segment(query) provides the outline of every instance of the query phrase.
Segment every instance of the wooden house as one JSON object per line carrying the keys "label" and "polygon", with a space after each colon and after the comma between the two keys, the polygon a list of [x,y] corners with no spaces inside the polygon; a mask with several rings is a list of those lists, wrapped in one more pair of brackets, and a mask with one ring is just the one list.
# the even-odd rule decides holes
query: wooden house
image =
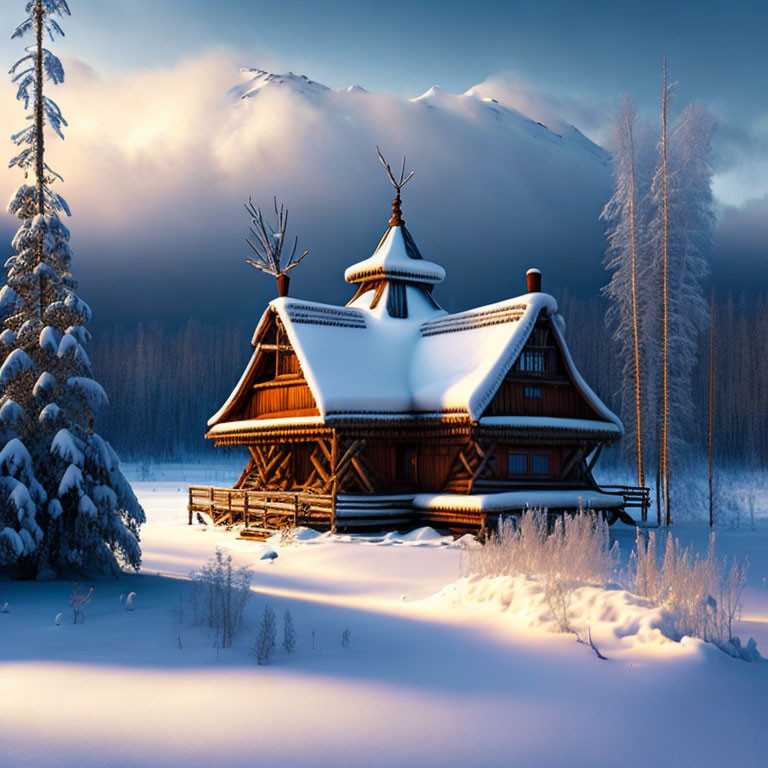
{"label": "wooden house", "polygon": [[554,298],[542,291],[539,270],[528,270],[525,294],[452,315],[440,308],[432,289],[446,277],[442,267],[423,258],[403,221],[398,193],[387,229],[372,256],[346,269],[345,279],[356,288],[347,306],[335,306],[282,296],[269,303],[253,335],[253,356],[231,395],[209,422],[207,436],[218,445],[244,446],[249,461],[233,489],[198,487],[190,489],[189,512],[207,512],[216,522],[242,525],[255,536],[289,523],[345,532],[430,525],[454,531],[481,530],[494,523],[498,516],[538,505],[554,512],[588,507],[613,519],[626,516],[625,506],[640,506],[645,516],[646,489],[597,488],[591,472],[602,447],[621,438],[623,425],[592,391],[577,370],[565,341],[565,325]]}

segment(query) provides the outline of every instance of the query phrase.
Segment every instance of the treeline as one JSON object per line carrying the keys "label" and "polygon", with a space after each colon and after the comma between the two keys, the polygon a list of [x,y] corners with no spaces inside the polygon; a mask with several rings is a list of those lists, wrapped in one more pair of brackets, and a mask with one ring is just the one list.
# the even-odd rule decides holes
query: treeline
{"label": "treeline", "polygon": [[[768,336],[768,295],[762,294],[752,299],[730,295],[715,301],[714,341],[715,345],[714,369],[715,373],[713,434],[713,458],[720,465],[751,469],[768,466],[768,358],[765,341]],[[620,413],[620,390],[624,384],[618,346],[605,325],[605,303],[599,296],[586,299],[564,295],[560,301],[560,308],[567,321],[566,337],[574,359],[590,385],[616,413]],[[709,331],[699,334],[697,360],[692,377],[693,416],[689,432],[685,435],[686,451],[679,457],[684,461],[705,456],[707,448],[709,393]],[[619,450],[608,451],[603,459],[608,461],[626,459],[628,467],[634,467],[636,456],[633,442],[625,438]],[[649,413],[649,419],[657,415]]]}
{"label": "treeline", "polygon": [[[212,445],[203,438],[207,421],[234,388],[250,356],[252,328],[233,325],[209,326],[192,319],[180,328],[155,323],[97,329],[90,350],[95,373],[109,395],[111,407],[100,417],[99,427],[124,459],[162,461],[214,455]],[[716,460],[724,464],[739,464],[749,468],[768,466],[768,355],[764,354],[768,337],[768,294],[750,300],[728,296],[715,303],[716,394],[714,427]],[[605,302],[597,296],[588,299],[564,294],[559,302],[567,323],[566,337],[576,363],[590,385],[608,405],[618,412],[622,372],[614,340],[605,325]],[[696,415],[688,442],[693,456],[706,452],[707,428],[709,337],[705,332],[700,339],[699,362],[693,378],[693,397]],[[620,461],[621,450],[613,450],[604,459]],[[632,446],[628,444],[628,466],[633,466]]]}
{"label": "treeline", "polygon": [[89,350],[96,378],[108,393],[110,407],[100,415],[99,428],[124,460],[167,461],[212,454],[212,447],[204,438],[207,420],[219,409],[238,381],[250,355],[250,329],[231,325],[213,326],[191,319],[181,327],[172,327],[156,322],[131,327],[117,326],[96,331]]}

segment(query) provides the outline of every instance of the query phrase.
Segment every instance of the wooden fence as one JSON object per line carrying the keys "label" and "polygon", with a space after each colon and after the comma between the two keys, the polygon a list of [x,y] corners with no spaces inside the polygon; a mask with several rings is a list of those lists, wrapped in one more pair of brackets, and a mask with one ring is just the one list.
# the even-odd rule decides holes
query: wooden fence
{"label": "wooden fence", "polygon": [[334,510],[333,499],[331,495],[282,491],[265,491],[197,486],[190,486],[188,508],[190,525],[195,513],[207,514],[215,525],[244,525],[244,535],[259,538],[287,526],[305,526],[327,531],[333,527]]}

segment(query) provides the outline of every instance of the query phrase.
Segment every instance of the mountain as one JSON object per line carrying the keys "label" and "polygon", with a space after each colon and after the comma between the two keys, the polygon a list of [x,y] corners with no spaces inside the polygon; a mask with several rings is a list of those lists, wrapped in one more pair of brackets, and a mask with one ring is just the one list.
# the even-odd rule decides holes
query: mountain
{"label": "mountain", "polygon": [[254,98],[267,89],[271,91],[286,92],[310,100],[317,100],[324,93],[332,90],[326,86],[311,80],[303,75],[297,75],[291,72],[283,74],[276,74],[255,68],[241,68],[240,72],[246,77],[246,82],[231,89],[230,93],[237,98],[242,99]]}
{"label": "mountain", "polygon": [[549,142],[553,145],[572,149],[577,152],[585,151],[602,164],[607,164],[611,157],[604,149],[587,138],[573,125],[560,121],[558,127],[560,132],[551,129],[543,123],[536,121],[515,109],[501,104],[497,99],[489,97],[477,97],[471,90],[461,95],[446,93],[438,86],[433,86],[420,96],[410,100],[412,104],[420,104],[449,113],[471,113],[477,119],[496,120],[502,128],[518,138]]}
{"label": "mountain", "polygon": [[[565,289],[595,293],[606,280],[601,263],[605,245],[599,216],[611,190],[609,154],[572,125],[557,119],[556,131],[497,99],[484,87],[481,93],[452,94],[435,86],[416,98],[407,99],[354,86],[337,91],[297,73],[272,74],[259,69],[242,70],[243,83],[230,93],[244,110],[237,119],[266,131],[253,162],[258,164],[259,195],[268,201],[276,188],[290,194],[293,218],[312,241],[305,246],[322,257],[307,260],[301,270],[318,297],[343,301],[346,288],[340,281],[344,268],[371,252],[388,218],[389,189],[374,156],[377,144],[391,164],[398,165],[403,154],[417,174],[404,192],[404,214],[424,256],[445,266],[448,278],[435,294],[450,309],[504,298],[523,290],[525,269],[534,266],[543,269],[545,286],[556,293]],[[335,227],[343,221],[343,235]],[[247,152],[237,160],[246,163]]]}

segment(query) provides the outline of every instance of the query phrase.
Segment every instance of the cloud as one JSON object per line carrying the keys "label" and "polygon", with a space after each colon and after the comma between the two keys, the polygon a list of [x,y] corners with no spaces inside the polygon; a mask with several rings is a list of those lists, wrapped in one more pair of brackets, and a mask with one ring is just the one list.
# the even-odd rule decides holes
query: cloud
{"label": "cloud", "polygon": [[[197,315],[254,320],[275,289],[268,279],[244,265],[248,221],[241,205],[250,196],[259,204],[270,204],[273,193],[289,204],[292,227],[310,254],[292,282],[298,296],[343,303],[351,293],[342,276],[346,265],[370,255],[386,225],[391,192],[375,156],[376,144],[395,162],[404,152],[417,175],[406,190],[403,213],[425,257],[443,263],[450,277],[435,295],[449,310],[500,299],[523,290],[525,268],[542,266],[549,289],[599,285],[604,279],[600,265],[604,244],[598,216],[611,186],[604,154],[581,136],[560,136],[501,106],[507,103],[539,119],[547,109],[570,115],[581,109],[576,101],[565,104],[518,86],[516,102],[502,84],[489,79],[476,89],[477,97],[435,93],[414,102],[386,93],[334,91],[296,77],[270,83],[248,99],[238,100],[230,89],[238,83],[237,54],[221,48],[169,67],[137,70],[107,80],[81,62],[67,61],[67,83],[51,92],[70,122],[65,142],[49,141],[48,161],[66,180],[59,188],[71,205],[75,268],[84,298],[91,303],[98,318],[127,319]],[[10,88],[0,89],[0,133],[10,135],[24,120]],[[2,170],[0,180],[9,194],[20,182],[17,172]],[[480,95],[498,99],[499,105],[481,100]]]}
{"label": "cloud", "polygon": [[720,213],[713,264],[713,273],[718,287],[724,290],[741,291],[747,289],[751,291],[765,289],[766,259],[768,255],[768,193],[764,196],[747,201],[741,206],[725,206]]}
{"label": "cloud", "polygon": [[606,100],[587,99],[559,96],[538,88],[516,72],[496,73],[467,91],[468,95],[496,98],[503,104],[519,111],[559,132],[564,132],[575,126],[596,141],[601,141],[610,129],[616,105]]}
{"label": "cloud", "polygon": [[731,116],[720,117],[715,138],[717,175],[714,184],[715,195],[724,205],[751,208],[754,200],[768,194],[768,112],[750,124],[741,125],[733,121]]}

